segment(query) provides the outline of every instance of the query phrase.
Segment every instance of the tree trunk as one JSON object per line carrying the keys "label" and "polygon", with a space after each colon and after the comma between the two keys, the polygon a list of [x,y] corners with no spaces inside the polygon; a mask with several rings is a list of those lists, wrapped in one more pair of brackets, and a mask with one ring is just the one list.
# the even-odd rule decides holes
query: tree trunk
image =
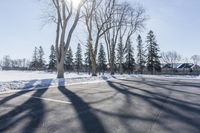
{"label": "tree trunk", "polygon": [[89,65],[88,72],[89,76],[91,72],[91,65]]}
{"label": "tree trunk", "polygon": [[111,63],[110,67],[111,75],[114,75],[114,63]]}
{"label": "tree trunk", "polygon": [[57,78],[64,78],[64,60],[65,54],[64,45],[61,45],[60,48],[60,54],[57,55]]}
{"label": "tree trunk", "polygon": [[122,59],[120,59],[120,64],[119,65],[120,69],[119,67],[120,71],[121,76],[123,74],[123,70]]}
{"label": "tree trunk", "polygon": [[64,78],[64,61],[61,60],[61,61],[57,63],[57,78]]}
{"label": "tree trunk", "polygon": [[114,53],[115,52],[111,53],[110,58],[111,58],[110,65],[110,69],[111,75],[114,75]]}
{"label": "tree trunk", "polygon": [[97,76],[96,71],[96,57],[92,57],[91,63],[92,61],[92,76]]}

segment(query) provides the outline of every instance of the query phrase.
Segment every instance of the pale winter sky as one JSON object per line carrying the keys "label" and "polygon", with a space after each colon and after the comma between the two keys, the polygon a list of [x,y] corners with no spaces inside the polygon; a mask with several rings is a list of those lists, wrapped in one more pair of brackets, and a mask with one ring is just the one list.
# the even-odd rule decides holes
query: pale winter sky
{"label": "pale winter sky", "polygon": [[[133,4],[137,2],[144,6],[146,13],[149,17],[143,34],[143,40],[145,40],[146,33],[151,29],[152,29],[157,37],[157,40],[160,45],[161,51],[176,51],[184,56],[190,57],[192,55],[196,54],[200,54],[200,0],[135,0],[126,0]],[[35,46],[42,45],[45,51],[46,56],[44,57],[48,58],[49,54],[50,45],[54,43],[55,34],[54,25],[48,25],[41,29],[43,22],[41,19],[43,7],[39,4],[38,0],[2,0],[0,4],[0,59],[5,55],[10,55],[13,59],[20,58],[26,58],[31,59],[33,50]],[[75,52],[77,40],[80,39],[84,41],[86,40],[83,36],[87,33],[83,30],[78,30],[74,35],[74,40],[72,43],[73,52]]]}

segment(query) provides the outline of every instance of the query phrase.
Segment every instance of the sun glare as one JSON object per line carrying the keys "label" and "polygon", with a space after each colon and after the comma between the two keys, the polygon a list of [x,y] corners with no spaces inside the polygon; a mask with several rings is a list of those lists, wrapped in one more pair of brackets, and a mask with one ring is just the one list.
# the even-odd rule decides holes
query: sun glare
{"label": "sun glare", "polygon": [[81,1],[82,0],[72,0],[73,6],[74,8],[78,8],[78,6]]}

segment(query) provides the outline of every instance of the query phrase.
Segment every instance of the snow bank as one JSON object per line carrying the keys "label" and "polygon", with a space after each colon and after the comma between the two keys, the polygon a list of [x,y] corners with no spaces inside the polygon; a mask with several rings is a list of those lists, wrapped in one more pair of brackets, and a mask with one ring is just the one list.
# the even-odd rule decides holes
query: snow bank
{"label": "snow bank", "polygon": [[56,73],[43,72],[35,71],[36,72],[30,71],[1,71],[0,74],[0,93],[21,91],[38,89],[51,87],[55,87],[73,84],[81,84],[95,82],[99,82],[107,80],[109,80],[117,78],[126,78],[122,76],[118,76],[114,77],[107,74],[105,76],[101,76],[93,77],[87,74],[66,73],[65,74],[65,79],[55,79],[56,75]]}
{"label": "snow bank", "polygon": [[[51,79],[56,77],[56,72],[52,72],[38,71],[0,71],[0,81],[4,81],[2,82],[9,81],[14,81],[25,80],[46,79]],[[89,75],[85,73],[75,74],[77,73],[65,73],[65,77],[68,78],[85,77],[89,77]]]}
{"label": "snow bank", "polygon": [[185,76],[165,75],[135,75],[137,74],[129,75],[118,75],[112,76],[108,74],[104,74],[106,75],[104,76],[91,77],[90,75],[86,74],[66,73],[65,74],[65,79],[55,79],[56,75],[56,73],[45,72],[35,71],[0,71],[0,93],[22,91],[38,89],[46,88],[51,87],[55,87],[73,84],[81,84],[95,82],[100,82],[110,80],[122,79],[133,78],[159,78],[157,79],[164,78],[183,79],[200,79],[200,77],[198,76]]}

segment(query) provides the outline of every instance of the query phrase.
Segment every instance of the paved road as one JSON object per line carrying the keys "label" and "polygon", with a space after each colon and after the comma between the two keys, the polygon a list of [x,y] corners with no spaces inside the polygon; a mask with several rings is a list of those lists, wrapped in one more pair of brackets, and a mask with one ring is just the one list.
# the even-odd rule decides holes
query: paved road
{"label": "paved road", "polygon": [[110,81],[106,82],[95,83],[69,86],[56,88],[52,88],[34,91],[24,92],[13,94],[0,95],[0,132],[13,133],[95,133],[200,133],[200,84],[198,80],[176,80],[164,78],[160,79],[140,78],[133,78],[131,79]]}

